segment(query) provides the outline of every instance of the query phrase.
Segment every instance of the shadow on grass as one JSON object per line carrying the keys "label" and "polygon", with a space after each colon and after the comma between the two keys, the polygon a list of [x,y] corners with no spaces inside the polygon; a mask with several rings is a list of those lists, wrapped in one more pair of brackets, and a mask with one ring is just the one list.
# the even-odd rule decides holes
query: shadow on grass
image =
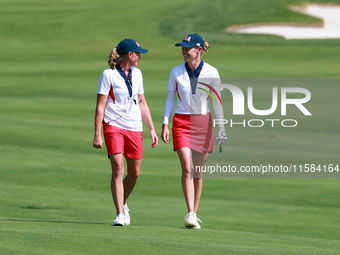
{"label": "shadow on grass", "polygon": [[72,224],[80,224],[97,225],[107,225],[107,223],[91,222],[81,222],[69,221],[47,220],[43,220],[25,219],[0,219],[0,221],[4,221],[19,222],[29,222],[46,223],[55,223]]}

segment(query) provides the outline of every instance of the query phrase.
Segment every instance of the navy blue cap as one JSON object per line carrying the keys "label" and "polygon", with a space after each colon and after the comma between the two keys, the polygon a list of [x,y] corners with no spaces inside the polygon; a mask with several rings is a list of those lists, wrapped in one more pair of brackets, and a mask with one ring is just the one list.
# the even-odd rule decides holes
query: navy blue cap
{"label": "navy blue cap", "polygon": [[204,41],[202,37],[196,33],[194,34],[190,34],[185,37],[182,42],[174,44],[176,45],[174,46],[182,46],[186,48],[198,47],[202,47],[203,50],[204,48]]}
{"label": "navy blue cap", "polygon": [[126,54],[130,52],[133,52],[146,53],[149,51],[146,49],[141,48],[139,44],[135,40],[131,39],[124,39],[118,44],[116,48],[116,52],[120,55]]}

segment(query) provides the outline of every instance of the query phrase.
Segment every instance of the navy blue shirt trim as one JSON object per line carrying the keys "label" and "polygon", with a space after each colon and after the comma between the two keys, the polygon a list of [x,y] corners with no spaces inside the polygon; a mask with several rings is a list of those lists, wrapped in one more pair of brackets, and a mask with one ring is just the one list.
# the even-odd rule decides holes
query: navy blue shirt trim
{"label": "navy blue shirt trim", "polygon": [[119,63],[116,66],[116,68],[119,73],[125,81],[129,94],[130,97],[132,97],[132,71],[130,67],[129,71],[129,77],[127,77],[125,73],[120,66]]}
{"label": "navy blue shirt trim", "polygon": [[203,60],[202,59],[199,65],[194,72],[189,66],[187,62],[185,63],[185,67],[187,72],[190,79],[190,83],[192,92],[192,94],[196,94],[197,83],[197,79],[199,76],[204,64]]}

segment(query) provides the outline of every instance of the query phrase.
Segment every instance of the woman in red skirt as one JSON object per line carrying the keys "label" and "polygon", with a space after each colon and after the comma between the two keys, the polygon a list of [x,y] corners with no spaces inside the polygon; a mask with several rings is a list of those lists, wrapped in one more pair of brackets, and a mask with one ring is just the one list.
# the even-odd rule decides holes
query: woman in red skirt
{"label": "woman in red skirt", "polygon": [[[198,34],[189,34],[179,43],[174,46],[182,46],[182,53],[185,62],[171,70],[167,87],[168,93],[165,105],[162,129],[162,139],[165,143],[169,143],[169,132],[168,125],[175,103],[177,96],[177,105],[174,116],[172,130],[174,151],[177,152],[181,164],[182,172],[182,187],[188,211],[188,213],[185,217],[185,227],[200,229],[199,219],[197,217],[197,212],[202,190],[202,172],[196,170],[204,167],[208,154],[213,151],[213,135],[212,118],[210,112],[208,101],[210,96],[214,94],[218,99],[214,105],[214,111],[217,119],[224,119],[220,93],[215,85],[220,82],[219,74],[216,68],[202,61],[201,56],[203,50],[207,51],[210,47],[209,43],[204,41]],[[224,145],[226,138],[225,130],[223,125],[219,125],[218,137],[217,138]]]}
{"label": "woman in red skirt", "polygon": [[[135,40],[129,39],[123,39],[111,53],[108,62],[110,67],[103,71],[98,82],[97,101],[95,119],[95,133],[93,143],[94,148],[103,148],[102,127],[103,127],[105,142],[112,169],[111,188],[112,195],[116,209],[116,217],[112,224],[115,226],[123,226],[130,225],[130,216],[127,201],[136,184],[140,172],[143,155],[143,125],[142,121],[144,121],[150,131],[150,136],[152,140],[152,148],[158,144],[158,138],[153,123],[150,111],[144,95],[144,90],[142,72],[137,68],[138,62],[141,58],[141,53],[147,53],[148,49],[143,49]],[[127,164],[127,174],[124,179],[124,156]]]}

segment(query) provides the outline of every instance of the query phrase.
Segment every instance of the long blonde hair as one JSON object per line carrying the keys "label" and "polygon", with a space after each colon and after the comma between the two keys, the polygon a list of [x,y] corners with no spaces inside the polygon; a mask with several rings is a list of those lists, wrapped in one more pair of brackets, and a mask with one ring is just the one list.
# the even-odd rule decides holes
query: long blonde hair
{"label": "long blonde hair", "polygon": [[108,64],[112,70],[114,70],[116,66],[119,62],[120,61],[127,55],[125,54],[121,55],[120,56],[117,52],[115,47],[111,52],[109,56]]}

